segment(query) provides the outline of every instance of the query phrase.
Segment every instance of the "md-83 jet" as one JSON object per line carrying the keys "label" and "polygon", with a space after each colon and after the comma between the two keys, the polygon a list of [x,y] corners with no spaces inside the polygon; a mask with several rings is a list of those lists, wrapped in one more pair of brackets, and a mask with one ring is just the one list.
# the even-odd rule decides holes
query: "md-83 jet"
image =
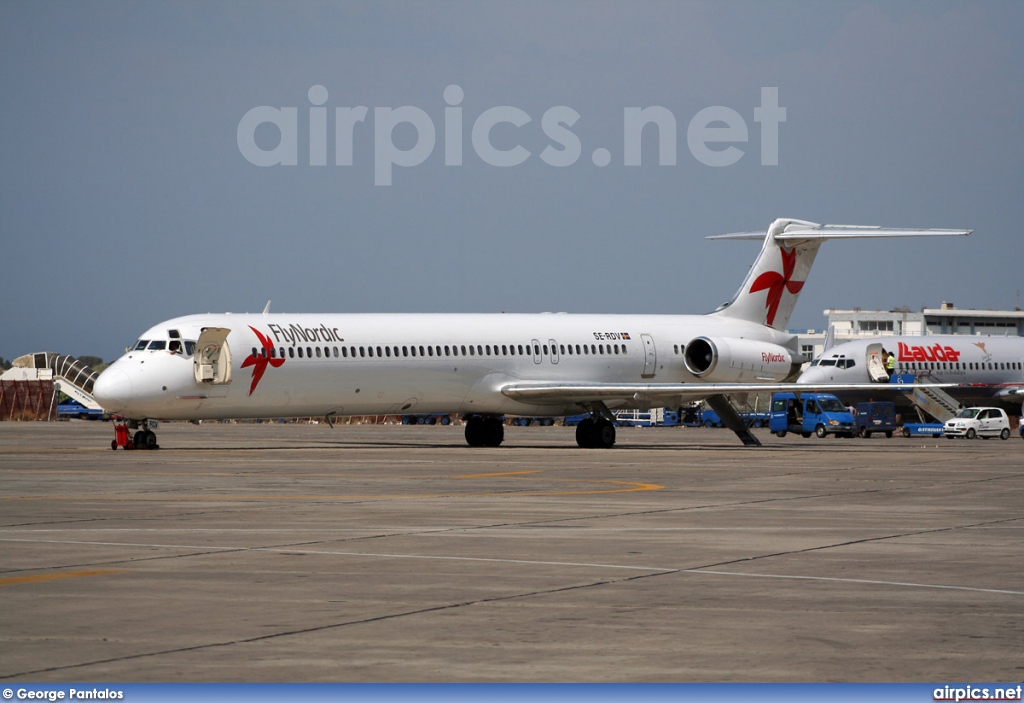
{"label": "md-83 jet", "polygon": [[[607,448],[615,444],[614,409],[676,406],[704,398],[746,445],[759,445],[728,400],[727,394],[790,389],[801,365],[796,336],[784,330],[820,246],[824,240],[969,234],[971,230],[885,229],[880,227],[827,225],[792,219],[778,219],[764,232],[746,232],[710,238],[764,240],[761,251],[733,299],[704,315],[554,314],[299,314],[269,313],[269,303],[263,314],[199,314],[170,319],[147,330],[132,347],[101,374],[94,385],[94,397],[107,411],[129,419],[135,447],[157,447],[152,421],[411,414],[459,413],[465,418],[465,439],[470,446],[499,446],[504,439],[503,417],[588,415],[575,429],[580,447]],[[841,385],[823,384],[821,390],[839,389]]]}

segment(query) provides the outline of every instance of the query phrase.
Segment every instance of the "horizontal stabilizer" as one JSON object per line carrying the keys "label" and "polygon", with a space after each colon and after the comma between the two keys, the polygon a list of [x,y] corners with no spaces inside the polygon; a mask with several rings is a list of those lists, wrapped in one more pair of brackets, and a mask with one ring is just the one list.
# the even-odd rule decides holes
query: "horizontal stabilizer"
{"label": "horizontal stabilizer", "polygon": [[[907,237],[930,236],[967,236],[974,230],[960,229],[932,229],[886,228],[879,226],[833,225],[812,226],[792,224],[773,237],[777,241],[799,240],[859,238]],[[709,236],[707,239],[764,240],[765,231],[756,232],[744,232]]]}

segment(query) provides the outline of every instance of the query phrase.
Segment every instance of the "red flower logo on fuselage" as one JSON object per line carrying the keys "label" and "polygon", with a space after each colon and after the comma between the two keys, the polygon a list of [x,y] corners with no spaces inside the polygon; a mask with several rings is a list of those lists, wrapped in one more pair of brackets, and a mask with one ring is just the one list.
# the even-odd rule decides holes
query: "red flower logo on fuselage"
{"label": "red flower logo on fuselage", "polygon": [[783,263],[783,272],[769,271],[762,274],[755,280],[749,292],[752,293],[767,289],[768,293],[766,301],[767,312],[766,323],[770,327],[775,319],[782,296],[785,291],[795,295],[802,289],[804,281],[791,281],[794,272],[797,252],[795,248],[787,252],[784,247],[780,251]]}
{"label": "red flower logo on fuselage", "polygon": [[266,371],[268,364],[276,368],[281,366],[286,359],[276,357],[276,353],[273,345],[269,337],[264,335],[254,327],[250,326],[250,329],[256,334],[262,345],[262,353],[248,356],[241,365],[242,369],[253,365],[252,378],[249,394],[251,396]]}

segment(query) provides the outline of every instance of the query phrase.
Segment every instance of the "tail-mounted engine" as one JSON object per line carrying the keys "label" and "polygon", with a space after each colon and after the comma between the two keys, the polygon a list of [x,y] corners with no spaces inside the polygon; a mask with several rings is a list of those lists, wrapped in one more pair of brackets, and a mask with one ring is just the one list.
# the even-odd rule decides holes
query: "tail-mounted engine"
{"label": "tail-mounted engine", "polygon": [[684,351],[684,363],[689,372],[707,382],[743,382],[759,380],[783,381],[801,365],[789,349],[773,343],[737,338],[719,338],[699,337],[690,341]]}

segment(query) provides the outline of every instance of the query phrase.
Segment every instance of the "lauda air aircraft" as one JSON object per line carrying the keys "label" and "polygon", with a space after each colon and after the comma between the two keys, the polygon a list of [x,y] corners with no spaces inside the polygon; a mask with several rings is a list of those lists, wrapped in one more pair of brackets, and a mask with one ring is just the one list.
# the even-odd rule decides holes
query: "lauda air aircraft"
{"label": "lauda air aircraft", "polygon": [[503,416],[559,416],[590,413],[577,427],[576,440],[581,447],[610,447],[615,443],[614,409],[673,406],[704,398],[747,445],[759,445],[724,394],[790,389],[801,364],[796,337],[784,330],[821,243],[827,239],[970,234],[970,230],[915,230],[829,225],[779,218],[766,231],[723,235],[710,238],[763,239],[762,251],[733,299],[707,315],[496,314],[270,314],[226,314],[189,315],[162,322],[145,332],[136,344],[102,373],[94,385],[95,399],[108,411],[129,418],[135,447],[156,448],[155,420],[185,420],[341,416],[422,413],[461,413],[465,419],[465,439],[470,446],[498,446],[504,440]]}
{"label": "lauda air aircraft", "polygon": [[952,335],[937,336],[895,336],[852,341],[834,346],[819,356],[799,378],[798,383],[814,386],[824,383],[842,383],[865,384],[860,390],[844,392],[841,397],[849,402],[868,400],[877,395],[877,384],[889,384],[889,378],[881,353],[891,351],[895,358],[894,374],[906,374],[940,383],[957,384],[946,391],[963,405],[999,405],[1010,411],[1016,411],[1024,400],[1024,337],[1004,337]]}

